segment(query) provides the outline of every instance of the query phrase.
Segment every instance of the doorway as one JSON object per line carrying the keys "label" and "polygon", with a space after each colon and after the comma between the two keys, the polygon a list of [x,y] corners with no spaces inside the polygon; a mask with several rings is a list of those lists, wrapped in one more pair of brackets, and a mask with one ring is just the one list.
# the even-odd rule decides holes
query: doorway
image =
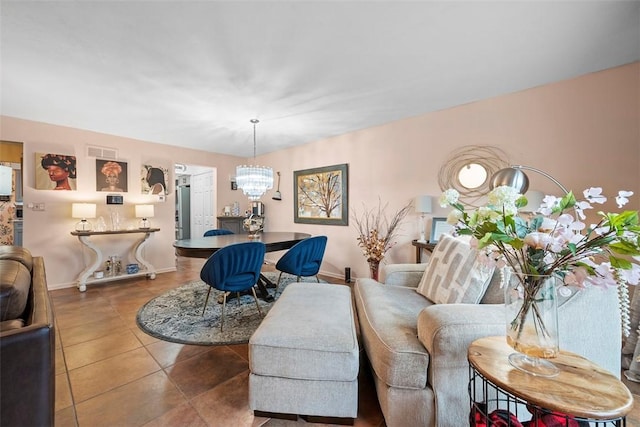
{"label": "doorway", "polygon": [[216,227],[217,198],[215,191],[217,187],[217,168],[195,165],[175,164],[176,187],[176,240],[202,237],[205,231]]}
{"label": "doorway", "polygon": [[0,196],[0,245],[9,245],[22,246],[23,224],[23,201],[22,197],[23,189],[22,177],[23,161],[23,143],[19,142],[5,141],[0,141],[0,163],[4,172],[0,180],[4,179],[7,182],[0,182],[0,186],[2,189]]}

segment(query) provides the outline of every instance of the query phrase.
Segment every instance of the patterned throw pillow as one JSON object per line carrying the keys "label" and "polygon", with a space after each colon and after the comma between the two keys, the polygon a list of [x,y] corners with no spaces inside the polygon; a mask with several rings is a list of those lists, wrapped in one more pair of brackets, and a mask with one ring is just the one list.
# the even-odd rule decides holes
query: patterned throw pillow
{"label": "patterned throw pillow", "polygon": [[466,303],[477,304],[484,294],[492,276],[494,269],[484,266],[476,260],[476,252],[466,241],[444,234],[434,249],[427,267],[416,290],[420,294],[437,304]]}

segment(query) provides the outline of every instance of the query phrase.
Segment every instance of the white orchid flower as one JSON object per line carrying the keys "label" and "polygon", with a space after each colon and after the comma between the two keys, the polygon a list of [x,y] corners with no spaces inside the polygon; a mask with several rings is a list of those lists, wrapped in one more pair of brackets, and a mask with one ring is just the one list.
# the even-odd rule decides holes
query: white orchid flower
{"label": "white orchid flower", "polygon": [[564,283],[567,285],[572,285],[582,287],[584,287],[585,280],[589,275],[588,271],[583,267],[578,267],[567,273],[564,278]]}
{"label": "white orchid flower", "polygon": [[626,270],[624,269],[618,269],[618,273],[621,280],[628,283],[633,285],[637,285],[640,281],[640,266],[633,264],[631,269]]}
{"label": "white orchid flower", "polygon": [[585,201],[577,201],[575,205],[575,209],[578,215],[582,220],[586,219],[586,215],[584,214],[584,210],[591,209],[593,209],[592,205],[589,202]]}
{"label": "white orchid flower", "polygon": [[543,217],[542,223],[539,227],[538,231],[544,232],[548,232],[556,228],[557,226],[557,222],[555,219],[547,217]]}
{"label": "white orchid flower", "polygon": [[523,240],[526,245],[535,249],[544,249],[548,246],[553,242],[553,238],[549,234],[541,232],[533,232],[526,235]]}
{"label": "white orchid flower", "polygon": [[621,208],[629,202],[628,196],[629,197],[635,194],[631,191],[629,191],[622,190],[618,192],[618,196],[616,198],[616,202],[618,206],[618,208]]}
{"label": "white orchid flower", "polygon": [[558,205],[561,199],[551,195],[545,195],[539,209],[539,211],[542,215],[547,216],[551,215],[552,213],[553,208]]}
{"label": "white orchid flower", "polygon": [[586,199],[591,202],[601,204],[605,203],[607,199],[603,194],[602,196],[602,188],[600,187],[591,187],[591,188],[584,190],[583,194]]}

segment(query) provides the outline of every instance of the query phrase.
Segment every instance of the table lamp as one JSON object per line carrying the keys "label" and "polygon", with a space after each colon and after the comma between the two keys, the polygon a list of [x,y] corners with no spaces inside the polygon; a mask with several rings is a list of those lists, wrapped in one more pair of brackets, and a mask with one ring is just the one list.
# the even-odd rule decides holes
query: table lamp
{"label": "table lamp", "polygon": [[416,197],[415,202],[415,208],[416,212],[420,213],[419,227],[420,237],[418,240],[419,243],[426,243],[425,218],[425,214],[432,212],[431,196],[427,195],[424,195]]}
{"label": "table lamp", "polygon": [[76,231],[87,232],[92,230],[92,224],[86,218],[96,218],[96,204],[90,203],[72,203],[72,217],[81,219],[75,226]]}
{"label": "table lamp", "polygon": [[141,218],[139,225],[139,229],[146,229],[150,228],[150,221],[147,219],[154,217],[154,205],[148,204],[143,205],[135,205],[135,214],[137,218]]}

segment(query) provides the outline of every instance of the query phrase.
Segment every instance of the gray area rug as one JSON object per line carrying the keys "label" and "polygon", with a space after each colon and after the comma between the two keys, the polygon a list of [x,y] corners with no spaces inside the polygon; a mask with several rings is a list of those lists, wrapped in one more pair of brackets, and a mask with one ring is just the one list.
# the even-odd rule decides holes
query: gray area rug
{"label": "gray area rug", "polygon": [[[210,298],[203,316],[202,311],[209,286],[204,282],[197,280],[169,291],[147,302],[138,312],[136,318],[138,326],[146,333],[161,340],[184,344],[207,345],[219,345],[247,343],[250,337],[260,324],[264,316],[275,302],[266,302],[258,298],[263,315],[259,315],[253,295],[242,295],[239,302],[237,298],[227,300],[225,315],[224,330],[220,332],[220,320],[222,312],[222,304],[217,302],[222,292],[212,288]],[[297,281],[295,276],[283,273],[276,300],[287,285]],[[264,272],[265,276],[276,284],[279,272]],[[302,278],[301,281],[315,282],[315,278]],[[275,289],[269,288],[269,294],[273,296]]]}

